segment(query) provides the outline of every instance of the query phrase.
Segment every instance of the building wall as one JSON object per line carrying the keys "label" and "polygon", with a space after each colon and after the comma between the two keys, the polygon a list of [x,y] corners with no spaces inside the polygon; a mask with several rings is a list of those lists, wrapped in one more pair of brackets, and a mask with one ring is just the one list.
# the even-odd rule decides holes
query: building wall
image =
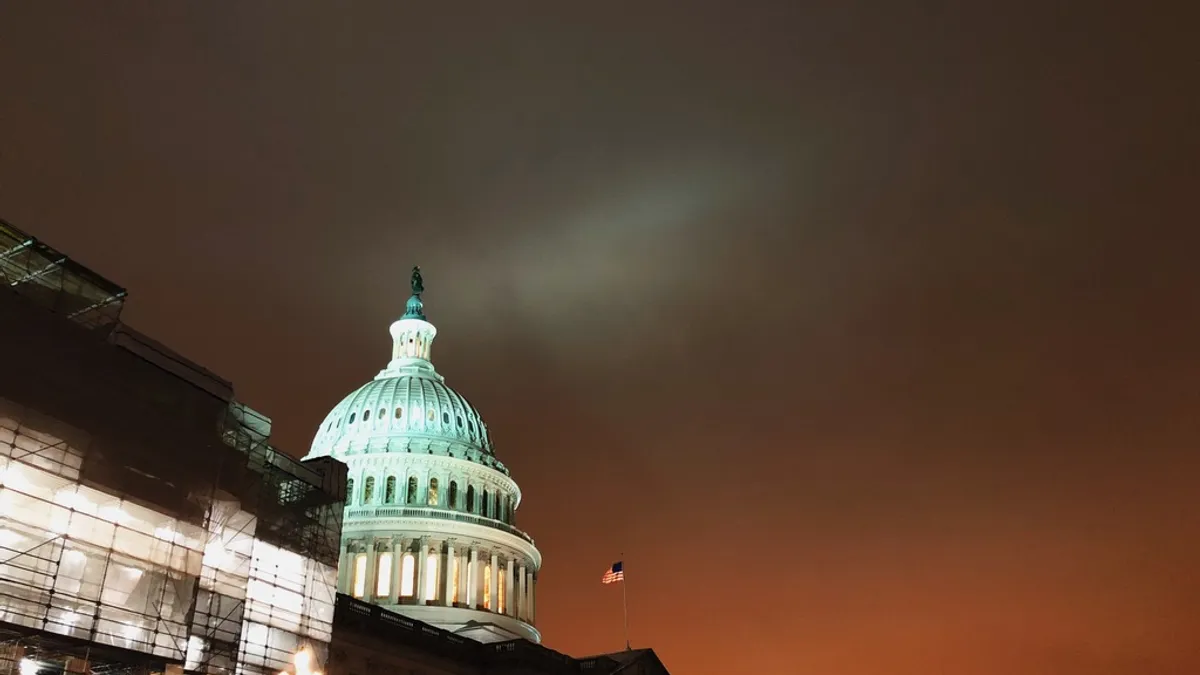
{"label": "building wall", "polygon": [[132,331],[122,334],[129,346],[116,346],[113,333],[90,330],[5,291],[0,294],[0,354],[7,355],[0,374],[0,550],[0,631],[25,644],[24,658],[47,658],[51,641],[101,659],[101,647],[120,651],[116,659],[147,658],[146,667],[161,670],[169,663],[197,672],[231,674],[276,673],[288,666],[295,651],[307,645],[323,663],[331,637],[345,478],[345,466],[328,458],[302,465],[268,446],[269,420],[255,428],[225,382]]}
{"label": "building wall", "polygon": [[471,645],[465,648],[452,645],[438,646],[436,638],[421,634],[421,623],[405,620],[402,616],[377,610],[373,614],[365,614],[347,607],[346,603],[341,603],[335,620],[334,639],[329,648],[329,661],[325,666],[325,675],[475,675],[481,673],[478,664],[474,663],[469,652]]}

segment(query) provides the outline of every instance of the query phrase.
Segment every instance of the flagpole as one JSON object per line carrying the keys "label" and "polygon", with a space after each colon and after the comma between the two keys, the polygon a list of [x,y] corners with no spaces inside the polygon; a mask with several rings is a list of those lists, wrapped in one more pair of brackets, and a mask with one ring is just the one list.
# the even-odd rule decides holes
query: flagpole
{"label": "flagpole", "polygon": [[621,562],[623,574],[622,582],[623,598],[624,630],[625,635],[626,651],[631,650],[631,647],[629,639],[628,616],[627,601],[627,593],[626,589],[627,581],[627,574],[624,574],[624,556],[622,552],[621,558]]}

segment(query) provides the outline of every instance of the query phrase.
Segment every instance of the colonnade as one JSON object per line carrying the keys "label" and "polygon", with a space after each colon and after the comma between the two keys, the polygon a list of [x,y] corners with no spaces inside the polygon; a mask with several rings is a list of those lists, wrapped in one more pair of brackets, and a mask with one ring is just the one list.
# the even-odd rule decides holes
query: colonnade
{"label": "colonnade", "polygon": [[496,550],[477,545],[458,546],[454,539],[394,536],[390,537],[367,537],[344,542],[339,562],[338,588],[340,592],[379,605],[398,605],[408,604],[471,608],[504,614],[533,625],[535,620],[536,572],[528,561],[502,555]]}

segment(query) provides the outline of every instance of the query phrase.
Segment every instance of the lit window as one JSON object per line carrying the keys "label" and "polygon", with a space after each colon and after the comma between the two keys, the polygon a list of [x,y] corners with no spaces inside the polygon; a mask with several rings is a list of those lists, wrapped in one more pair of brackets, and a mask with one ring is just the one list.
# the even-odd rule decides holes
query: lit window
{"label": "lit window", "polygon": [[438,505],[439,494],[438,493],[438,478],[431,478],[430,480],[428,492],[427,505],[434,506]]}
{"label": "lit window", "polygon": [[451,481],[449,485],[448,500],[448,507],[452,509],[457,508],[458,487],[456,481]]}
{"label": "lit window", "polygon": [[363,495],[363,504],[369,504],[373,501],[375,484],[375,477],[369,477],[365,479]]}
{"label": "lit window", "polygon": [[378,597],[387,597],[390,592],[391,568],[393,561],[393,554],[390,552],[384,552],[379,555],[377,566],[375,595]]}
{"label": "lit window", "polygon": [[352,478],[347,479],[346,492],[346,504],[353,504],[354,483],[354,479]]}
{"label": "lit window", "polygon": [[491,576],[492,572],[491,565],[489,564],[483,567],[484,576],[483,587],[484,600],[483,604],[484,608],[489,609],[491,608]]}
{"label": "lit window", "polygon": [[403,410],[402,407],[397,407],[395,410],[395,419],[401,419]]}
{"label": "lit window", "polygon": [[400,595],[404,597],[412,597],[414,593],[415,581],[415,557],[410,553],[405,553],[402,559]]}
{"label": "lit window", "polygon": [[363,418],[362,418],[364,422],[369,420],[370,419],[371,411],[369,410],[365,410],[364,413]]}
{"label": "lit window", "polygon": [[451,560],[450,570],[452,575],[451,578],[451,597],[450,599],[452,603],[461,602],[460,598],[459,589],[460,560],[456,554]]}
{"label": "lit window", "polygon": [[427,556],[424,581],[425,583],[425,598],[428,600],[435,600],[437,595],[438,559],[437,554],[431,553]]}
{"label": "lit window", "polygon": [[366,587],[366,580],[367,558],[366,554],[359,554],[355,557],[354,566],[354,577],[352,589],[352,595],[357,598],[361,598],[365,595]]}
{"label": "lit window", "polygon": [[394,505],[396,497],[396,480],[395,476],[388,476],[385,482],[385,503]]}
{"label": "lit window", "polygon": [[427,415],[427,420],[431,422],[435,420],[436,416],[436,412],[433,408],[429,408]]}
{"label": "lit window", "polygon": [[501,568],[498,572],[498,612],[502,614],[506,612],[506,576]]}
{"label": "lit window", "polygon": [[418,485],[416,476],[411,476],[408,481],[406,500],[406,503],[411,504],[415,504],[417,500],[417,493]]}
{"label": "lit window", "polygon": [[475,490],[473,485],[469,485],[467,489],[466,500],[467,500],[466,507],[467,512],[474,512],[475,508]]}

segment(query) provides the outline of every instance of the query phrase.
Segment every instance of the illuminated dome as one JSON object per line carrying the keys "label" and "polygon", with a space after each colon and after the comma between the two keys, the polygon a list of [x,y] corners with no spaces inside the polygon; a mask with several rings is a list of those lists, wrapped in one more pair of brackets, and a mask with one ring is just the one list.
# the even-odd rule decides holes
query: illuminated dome
{"label": "illuminated dome", "polygon": [[338,458],[363,450],[384,448],[393,452],[417,452],[465,458],[508,472],[493,456],[487,429],[478,412],[465,398],[444,384],[444,379],[430,368],[408,367],[404,369],[387,369],[349,395],[329,413],[320,426],[311,451],[312,456],[331,455]]}
{"label": "illuminated dome", "polygon": [[424,316],[423,281],[418,268],[413,271],[411,296],[404,315],[390,326],[393,348],[390,362],[376,377],[344,398],[321,422],[307,458],[334,456],[349,467],[338,587],[340,592],[484,642],[520,637],[540,642],[540,633],[534,628],[535,581],[542,560],[532,538],[514,525],[522,494],[506,468],[494,457],[491,437],[478,411],[462,396],[447,386],[431,362],[431,347],[438,330]]}

